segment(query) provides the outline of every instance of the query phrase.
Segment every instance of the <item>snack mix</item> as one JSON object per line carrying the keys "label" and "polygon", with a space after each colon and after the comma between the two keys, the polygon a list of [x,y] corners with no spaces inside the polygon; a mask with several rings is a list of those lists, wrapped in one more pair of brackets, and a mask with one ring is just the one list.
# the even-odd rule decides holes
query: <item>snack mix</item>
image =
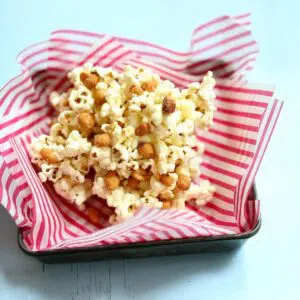
{"label": "snack mix", "polygon": [[161,79],[158,75],[147,69],[127,66],[119,73],[110,68],[103,68],[87,64],[71,71],[68,76],[73,85],[66,93],[60,94],[53,92],[50,96],[50,101],[57,112],[57,117],[53,120],[49,135],[42,135],[32,141],[30,148],[32,162],[38,166],[41,182],[51,181],[57,193],[80,208],[85,209],[85,201],[95,194],[116,211],[110,219],[111,223],[120,222],[133,215],[138,208],[145,206],[160,208],[184,208],[187,200],[195,199],[195,205],[202,206],[211,200],[215,190],[208,180],[199,180],[201,158],[204,146],[196,139],[195,128],[206,129],[211,126],[215,107],[213,103],[215,98],[214,86],[215,82],[212,72],[208,72],[201,83],[193,83],[183,90],[177,89],[171,81]]}

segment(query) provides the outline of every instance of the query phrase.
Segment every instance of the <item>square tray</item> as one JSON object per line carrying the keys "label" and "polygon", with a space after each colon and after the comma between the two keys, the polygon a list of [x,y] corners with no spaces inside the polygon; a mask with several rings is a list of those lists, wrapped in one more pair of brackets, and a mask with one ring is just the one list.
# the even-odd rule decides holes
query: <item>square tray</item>
{"label": "square tray", "polygon": [[[22,240],[21,230],[19,231],[18,238],[18,242],[21,249],[24,253],[39,260],[44,263],[66,263],[90,261],[135,258],[170,255],[187,254],[206,252],[215,252],[235,249],[241,247],[247,239],[255,235],[259,230],[261,226],[261,217],[255,227],[249,232],[239,234],[215,236],[211,237],[205,237],[181,239],[138,243],[123,244],[104,246],[87,247],[74,249],[65,249],[51,250],[36,252],[31,251],[26,248]],[[256,200],[258,195],[254,184],[248,198],[252,200]]]}

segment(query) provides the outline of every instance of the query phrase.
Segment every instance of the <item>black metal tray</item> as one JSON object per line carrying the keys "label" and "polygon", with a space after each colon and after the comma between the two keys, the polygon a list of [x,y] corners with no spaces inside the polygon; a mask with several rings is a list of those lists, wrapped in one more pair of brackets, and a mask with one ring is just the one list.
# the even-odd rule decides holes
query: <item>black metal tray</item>
{"label": "black metal tray", "polygon": [[[260,218],[255,228],[248,232],[240,234],[216,236],[214,237],[206,237],[182,239],[176,239],[172,240],[138,243],[123,244],[104,246],[87,247],[75,249],[63,249],[34,252],[27,249],[22,240],[21,232],[19,232],[18,239],[19,246],[24,253],[37,259],[44,263],[64,263],[79,262],[99,260],[106,260],[132,258],[169,255],[188,254],[204,252],[215,252],[235,249],[241,247],[247,239],[253,236],[259,231],[261,224],[261,220]],[[254,185],[249,196],[252,200],[257,199],[257,193]]]}

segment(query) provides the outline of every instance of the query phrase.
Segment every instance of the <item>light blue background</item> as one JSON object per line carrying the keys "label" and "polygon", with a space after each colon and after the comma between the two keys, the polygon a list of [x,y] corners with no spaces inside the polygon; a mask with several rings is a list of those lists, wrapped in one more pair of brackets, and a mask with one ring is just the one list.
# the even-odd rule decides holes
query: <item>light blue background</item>
{"label": "light blue background", "polygon": [[222,14],[237,14],[249,11],[253,13],[253,31],[260,45],[261,52],[255,69],[248,78],[253,81],[263,81],[277,84],[277,95],[286,102],[273,138],[257,177],[259,195],[262,201],[262,214],[263,222],[261,232],[249,241],[241,250],[235,253],[209,254],[82,264],[62,265],[43,265],[21,253],[16,242],[16,228],[2,208],[0,208],[0,299],[114,299],[169,299],[228,299],[232,300],[249,299],[300,299],[299,284],[300,267],[299,256],[300,249],[299,234],[300,225],[299,210],[299,174],[300,169],[299,148],[299,114],[300,110],[299,87],[300,22],[298,1],[195,1],[106,1],[14,1],[0,0],[0,86],[19,72],[19,68],[15,61],[15,57],[20,50],[33,43],[46,39],[50,31],[60,28],[76,28],[147,40],[178,50],[186,50],[191,33],[195,26]]}

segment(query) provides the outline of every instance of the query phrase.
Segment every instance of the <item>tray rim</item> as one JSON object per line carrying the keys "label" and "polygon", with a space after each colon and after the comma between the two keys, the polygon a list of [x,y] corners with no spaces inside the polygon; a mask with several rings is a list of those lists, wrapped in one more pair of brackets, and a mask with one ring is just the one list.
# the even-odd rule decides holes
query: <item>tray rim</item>
{"label": "tray rim", "polygon": [[56,249],[40,251],[32,251],[27,249],[24,244],[21,237],[21,230],[19,230],[18,235],[18,244],[23,253],[29,256],[34,257],[42,257],[56,255],[86,253],[92,253],[113,250],[129,249],[150,248],[162,246],[167,246],[179,244],[195,244],[205,242],[205,243],[210,242],[225,241],[240,240],[244,240],[252,237],[257,234],[261,227],[261,217],[259,217],[258,221],[255,227],[250,231],[243,233],[238,234],[224,235],[208,237],[186,238],[167,240],[146,242],[138,243],[118,244],[101,246],[97,246],[76,248]]}
{"label": "tray rim", "polygon": [[[98,246],[75,248],[58,249],[54,249],[39,251],[32,251],[26,248],[23,242],[21,234],[23,229],[18,229],[18,244],[23,253],[29,256],[36,257],[41,257],[68,254],[89,253],[93,253],[114,250],[129,249],[150,248],[162,246],[184,244],[193,244],[202,243],[222,241],[243,240],[250,238],[257,234],[261,227],[261,216],[259,216],[256,226],[252,230],[245,232],[237,234],[223,235],[207,237],[185,238],[157,241],[141,242],[106,245]],[[252,190],[254,197],[253,201],[258,199],[256,186],[254,183],[251,190]]]}

